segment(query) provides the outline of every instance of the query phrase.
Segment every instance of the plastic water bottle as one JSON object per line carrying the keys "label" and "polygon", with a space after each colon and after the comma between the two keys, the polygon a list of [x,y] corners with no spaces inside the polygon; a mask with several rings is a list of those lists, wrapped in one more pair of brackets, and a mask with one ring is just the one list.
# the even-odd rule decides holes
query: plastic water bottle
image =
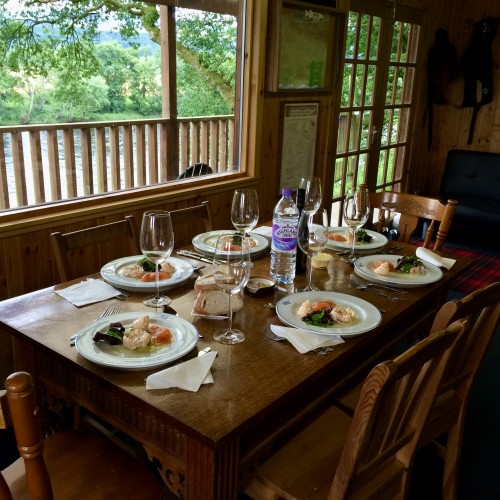
{"label": "plastic water bottle", "polygon": [[270,273],[277,284],[291,285],[295,277],[295,268],[298,230],[299,212],[293,199],[291,189],[282,189],[282,197],[275,207],[273,213],[271,260]]}

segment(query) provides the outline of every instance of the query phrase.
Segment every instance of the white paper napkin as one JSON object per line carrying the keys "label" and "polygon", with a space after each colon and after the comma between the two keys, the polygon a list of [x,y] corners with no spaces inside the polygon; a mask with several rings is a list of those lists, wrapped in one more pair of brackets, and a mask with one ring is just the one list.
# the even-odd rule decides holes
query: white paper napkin
{"label": "white paper napkin", "polygon": [[252,232],[259,234],[267,238],[271,239],[272,237],[272,227],[268,226],[262,226],[256,228],[251,231]]}
{"label": "white paper napkin", "polygon": [[329,336],[321,335],[298,328],[286,327],[278,325],[271,325],[271,330],[277,335],[285,338],[301,353],[305,353],[317,348],[331,346],[343,343],[345,342],[339,335]]}
{"label": "white paper napkin", "polygon": [[194,392],[198,391],[201,384],[212,383],[214,382],[210,369],[217,354],[214,350],[204,355],[189,360],[158,372],[147,377],[146,382],[146,389],[148,390],[175,387]]}
{"label": "white paper napkin", "polygon": [[421,247],[417,247],[416,254],[417,257],[422,260],[430,263],[435,265],[439,267],[445,267],[446,269],[450,269],[456,261],[453,259],[441,257],[430,250],[426,248]]}
{"label": "white paper napkin", "polygon": [[69,301],[78,307],[102,301],[122,295],[122,292],[121,292],[102,280],[96,279],[88,279],[64,289],[56,290],[57,294]]}

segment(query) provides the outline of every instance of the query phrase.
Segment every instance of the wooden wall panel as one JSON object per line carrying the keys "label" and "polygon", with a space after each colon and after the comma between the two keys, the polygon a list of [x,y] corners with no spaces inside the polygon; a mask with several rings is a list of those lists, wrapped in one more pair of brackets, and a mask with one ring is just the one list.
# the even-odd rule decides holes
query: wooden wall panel
{"label": "wooden wall panel", "polygon": [[[464,79],[462,74],[449,86],[447,94],[448,101],[446,105],[434,106],[434,119],[432,149],[427,149],[427,126],[417,129],[414,141],[412,161],[415,170],[421,174],[415,181],[416,187],[420,187],[428,195],[438,194],[447,153],[451,149],[463,149],[494,152],[500,152],[500,34],[497,33],[492,45],[494,64],[494,82],[493,103],[481,107],[477,120],[472,144],[467,144],[472,113],[472,108],[463,108]],[[423,49],[426,55],[434,42],[434,35],[437,28],[444,28],[448,30],[450,39],[457,49],[457,53],[459,60],[470,43],[475,23],[488,15],[500,19],[500,3],[487,0],[467,1],[444,0],[439,2],[432,2],[426,24],[426,37]],[[422,98],[418,113],[422,118],[420,123],[424,122],[427,102]],[[425,64],[422,70],[421,88],[426,89],[427,68]]]}

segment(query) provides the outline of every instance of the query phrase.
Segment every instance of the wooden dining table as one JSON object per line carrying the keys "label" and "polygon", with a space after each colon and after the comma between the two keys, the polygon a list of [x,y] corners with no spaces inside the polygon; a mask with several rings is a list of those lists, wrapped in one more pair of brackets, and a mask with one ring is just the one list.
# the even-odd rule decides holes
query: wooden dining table
{"label": "wooden dining table", "polygon": [[[331,250],[326,250],[334,256],[329,270],[313,269],[313,283],[321,289],[362,298],[383,311],[381,323],[368,332],[347,339],[322,356],[312,351],[302,355],[289,343],[272,341],[265,333],[271,324],[281,324],[272,303],[274,296],[256,298],[245,295],[243,308],[234,314],[234,325],[246,333],[245,341],[236,345],[224,345],[213,341],[213,332],[228,320],[199,318],[191,314],[195,294],[191,282],[168,292],[172,306],[180,316],[194,325],[200,334],[195,350],[171,364],[176,364],[197,355],[197,351],[209,347],[218,353],[212,366],[214,383],[202,385],[196,393],[175,388],[146,391],[145,377],[159,369],[137,371],[108,368],[84,359],[70,343],[70,337],[97,319],[110,303],[120,306],[123,312],[136,311],[138,315],[147,314],[150,309],[143,305],[144,294],[132,292],[125,301],[112,299],[78,308],[54,292],[79,281],[72,281],[0,302],[0,334],[12,336],[16,369],[30,371],[35,377],[41,401],[53,409],[69,406],[91,413],[143,445],[150,459],[154,459],[167,486],[177,496],[190,499],[232,499],[245,487],[259,462],[276,446],[299,428],[350,384],[358,382],[376,362],[392,354],[391,349],[410,336],[425,335],[436,311],[446,299],[450,283],[474,263],[469,259],[454,256],[456,263],[435,283],[409,289],[407,294],[392,294],[399,300],[390,300],[371,289],[359,290],[349,285],[349,277],[354,268]],[[253,276],[269,276],[269,255],[254,259]],[[416,247],[407,244],[398,254],[414,255]],[[304,286],[305,274],[295,278],[296,287]],[[390,252],[395,243],[391,242],[385,251]],[[194,265],[204,265],[192,259]]]}

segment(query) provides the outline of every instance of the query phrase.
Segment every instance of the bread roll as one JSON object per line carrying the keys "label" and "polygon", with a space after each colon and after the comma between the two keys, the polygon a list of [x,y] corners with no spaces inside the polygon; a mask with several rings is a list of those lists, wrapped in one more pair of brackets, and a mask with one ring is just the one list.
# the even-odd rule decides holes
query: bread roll
{"label": "bread roll", "polygon": [[[210,290],[208,291],[203,291],[199,292],[194,301],[193,311],[197,314],[216,315],[227,314],[229,305],[228,299],[229,295],[220,290]],[[243,305],[242,297],[238,294],[231,296],[231,303],[233,312],[240,310]]]}

